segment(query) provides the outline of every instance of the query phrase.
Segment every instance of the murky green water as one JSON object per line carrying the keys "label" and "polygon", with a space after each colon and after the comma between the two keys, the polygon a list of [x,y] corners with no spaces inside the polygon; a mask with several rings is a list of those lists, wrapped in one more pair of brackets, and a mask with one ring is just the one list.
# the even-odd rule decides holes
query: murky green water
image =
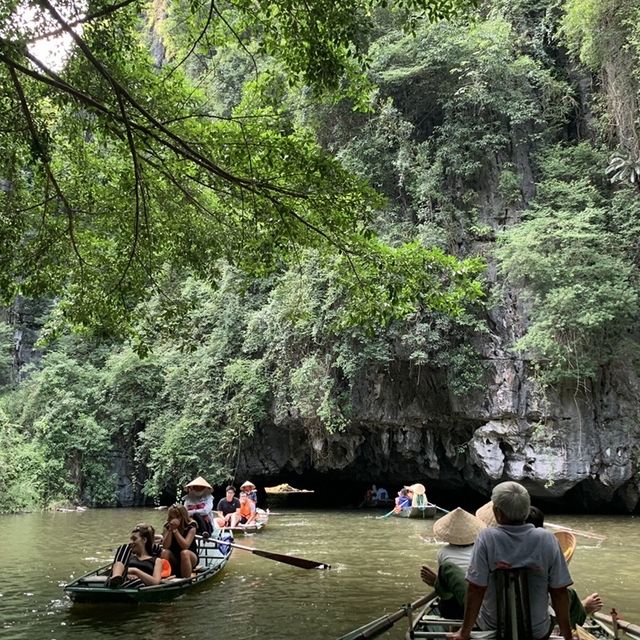
{"label": "murky green water", "polygon": [[[421,563],[434,561],[438,546],[431,541],[431,522],[375,517],[385,512],[278,510],[263,533],[236,539],[243,544],[331,563],[331,571],[306,571],[236,550],[221,577],[200,591],[188,593],[174,602],[158,605],[105,607],[72,605],[61,590],[65,582],[108,561],[115,546],[126,539],[132,524],[144,520],[159,526],[163,520],[162,512],[138,509],[0,516],[1,563],[0,576],[0,639],[66,640],[72,638],[235,640],[251,638],[317,640],[336,637],[425,594],[417,573]],[[634,517],[552,517],[551,521],[608,535],[602,544],[582,537],[570,567],[580,595],[598,590],[605,602],[605,611],[613,605],[630,620],[640,623],[640,600],[636,578],[640,567],[640,522]],[[401,638],[405,630],[403,620],[384,638]]]}

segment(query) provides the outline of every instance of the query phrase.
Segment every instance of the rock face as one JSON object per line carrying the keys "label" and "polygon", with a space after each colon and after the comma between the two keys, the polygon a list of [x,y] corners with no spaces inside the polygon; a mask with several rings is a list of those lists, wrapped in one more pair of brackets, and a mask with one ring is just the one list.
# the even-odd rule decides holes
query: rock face
{"label": "rock face", "polygon": [[349,429],[339,434],[316,433],[311,438],[305,426],[294,420],[263,428],[245,448],[238,474],[261,478],[286,477],[313,472],[357,483],[387,482],[399,485],[412,479],[428,481],[431,486],[473,490],[486,496],[499,481],[510,479],[522,482],[535,497],[581,509],[635,511],[640,500],[640,491],[634,451],[640,438],[638,408],[639,383],[632,370],[603,371],[596,385],[577,392],[568,388],[543,398],[526,372],[526,363],[495,350],[485,393],[463,399],[450,397],[443,371],[421,371],[405,362],[396,362],[386,371],[372,371],[361,378],[353,390],[354,421]]}
{"label": "rock face", "polygon": [[[526,358],[509,349],[527,330],[527,309],[517,290],[506,290],[503,305],[489,311],[486,319],[489,330],[478,345],[486,364],[485,391],[457,398],[450,389],[447,372],[416,366],[400,355],[386,369],[365,371],[351,389],[352,424],[346,431],[331,435],[292,416],[265,428],[246,446],[238,474],[266,478],[316,472],[345,481],[367,484],[383,482],[398,486],[407,481],[426,480],[435,488],[469,490],[487,496],[496,483],[510,479],[522,482],[538,499],[581,510],[639,511],[640,495],[637,452],[640,441],[640,382],[631,364],[601,369],[595,382],[569,383],[543,393]],[[497,231],[520,221],[520,211],[536,192],[528,157],[522,148],[515,147],[513,161],[522,177],[522,202],[509,208],[496,195],[497,189],[488,183],[481,220]],[[490,260],[488,274],[491,285],[502,284]],[[490,257],[491,247],[474,247]]]}

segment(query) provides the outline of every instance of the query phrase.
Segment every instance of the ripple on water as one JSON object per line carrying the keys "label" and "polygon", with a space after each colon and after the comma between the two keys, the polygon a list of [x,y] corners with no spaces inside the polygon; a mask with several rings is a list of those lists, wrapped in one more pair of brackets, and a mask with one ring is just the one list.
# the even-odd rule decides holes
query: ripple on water
{"label": "ripple on water", "polygon": [[[75,607],[62,595],[62,586],[72,578],[95,568],[97,562],[103,562],[130,531],[132,523],[145,520],[158,527],[164,515],[150,509],[88,511],[81,514],[38,514],[0,518],[0,539],[9,542],[9,549],[3,548],[3,571],[0,575],[0,596],[2,600],[1,640],[80,640],[87,638],[101,640],[151,638],[158,640],[208,637],[235,640],[258,638],[269,640],[316,640],[339,636],[371,620],[391,612],[425,593],[418,573],[420,564],[433,563],[439,546],[432,541],[432,522],[376,517],[360,511],[283,511],[262,533],[247,539],[246,545],[332,564],[329,571],[307,571],[236,550],[220,579],[173,602],[153,606]],[[553,517],[557,521],[610,536],[600,546],[588,539],[580,541],[570,569],[581,593],[601,592],[607,607],[618,606],[629,619],[640,622],[640,604],[636,596],[637,568],[640,564],[640,537],[636,536],[637,521],[629,518]],[[402,625],[388,634],[389,640],[401,639],[405,630]],[[620,564],[621,548],[624,544],[624,565]],[[593,568],[610,567],[609,572]]]}

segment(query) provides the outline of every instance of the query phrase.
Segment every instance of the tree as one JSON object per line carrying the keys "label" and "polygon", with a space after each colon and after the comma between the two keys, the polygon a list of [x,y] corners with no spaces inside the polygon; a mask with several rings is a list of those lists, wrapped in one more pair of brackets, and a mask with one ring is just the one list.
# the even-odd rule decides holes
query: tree
{"label": "tree", "polygon": [[[363,97],[362,73],[373,12],[387,4],[382,0],[304,3],[297,0],[227,4],[166,2],[149,7],[139,0],[123,0],[119,3],[34,0],[20,5],[12,2],[0,16],[0,145],[7,151],[0,160],[0,241],[9,249],[0,256],[0,292],[6,300],[15,295],[62,295],[59,316],[79,326],[99,326],[111,331],[130,329],[137,303],[153,288],[160,289],[168,264],[173,272],[215,276],[221,257],[259,276],[278,268],[305,246],[347,256],[347,271],[355,272],[352,256],[364,256],[378,264],[386,262],[371,242],[370,214],[380,201],[363,180],[354,177],[319,147],[311,133],[278,108],[289,84],[309,83],[316,91]],[[257,71],[228,116],[209,111],[210,96],[198,88],[196,72],[215,67],[217,53],[232,47],[244,51]],[[467,0],[398,0],[394,10],[408,15],[416,11],[431,19],[449,16],[472,4]],[[66,63],[57,71],[30,47],[52,35],[64,35],[72,45]],[[427,281],[457,281],[448,264],[435,260]],[[151,56],[150,40],[161,35],[166,55],[162,65]],[[266,72],[257,73],[258,58]]]}

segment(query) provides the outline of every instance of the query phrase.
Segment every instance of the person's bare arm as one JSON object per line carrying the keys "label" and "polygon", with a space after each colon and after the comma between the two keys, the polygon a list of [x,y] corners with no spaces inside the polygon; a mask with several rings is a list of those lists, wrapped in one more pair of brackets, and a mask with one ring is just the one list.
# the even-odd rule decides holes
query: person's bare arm
{"label": "person's bare arm", "polygon": [[462,627],[455,633],[448,636],[451,640],[467,640],[471,637],[471,632],[476,622],[484,597],[487,587],[481,586],[468,582],[467,587],[464,615]]}
{"label": "person's bare arm", "polygon": [[559,588],[549,588],[552,605],[561,634],[565,640],[571,640],[572,636],[569,615],[569,599],[567,587],[563,587]]}
{"label": "person's bare arm", "polygon": [[167,522],[163,528],[163,532],[162,545],[163,549],[169,549],[171,545],[173,537],[173,531]]}
{"label": "person's bare arm", "polygon": [[189,527],[187,534],[183,536],[178,530],[175,530],[173,534],[181,549],[189,549],[194,539],[196,534],[196,529],[193,527]]}

